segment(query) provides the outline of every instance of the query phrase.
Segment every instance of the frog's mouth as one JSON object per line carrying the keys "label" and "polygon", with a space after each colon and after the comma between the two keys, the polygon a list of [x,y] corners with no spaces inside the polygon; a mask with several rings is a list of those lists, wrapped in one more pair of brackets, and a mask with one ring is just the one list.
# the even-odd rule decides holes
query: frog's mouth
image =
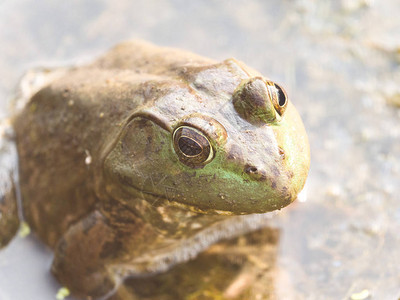
{"label": "frog's mouth", "polygon": [[[225,210],[221,210],[210,208],[205,209],[195,205],[181,202],[179,199],[170,199],[167,195],[163,195],[141,189],[133,184],[121,178],[121,179],[118,181],[122,183],[122,189],[127,195],[136,195],[150,204],[155,207],[161,206],[162,207],[173,207],[192,212],[199,214],[210,214],[223,215],[227,216],[230,215],[234,215],[249,214],[247,213],[236,213],[232,211]],[[130,205],[130,200],[124,200],[130,197],[123,197],[122,203],[129,207]],[[120,191],[115,195],[115,191],[111,191],[112,196],[117,196],[117,198],[121,199],[118,195],[120,195]]]}

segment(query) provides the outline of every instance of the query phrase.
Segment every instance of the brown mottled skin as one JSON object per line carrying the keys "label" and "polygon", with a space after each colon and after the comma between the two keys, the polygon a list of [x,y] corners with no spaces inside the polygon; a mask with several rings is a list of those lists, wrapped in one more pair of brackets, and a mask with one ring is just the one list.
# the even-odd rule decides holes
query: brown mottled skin
{"label": "brown mottled skin", "polygon": [[[120,44],[92,64],[72,69],[34,95],[23,111],[13,120],[19,157],[20,183],[25,218],[39,238],[55,250],[55,255],[52,270],[59,281],[78,297],[108,298],[125,278],[161,272],[180,262],[186,261],[220,239],[234,236],[255,228],[262,223],[263,215],[251,215],[282,208],[295,200],[304,185],[309,167],[309,144],[300,118],[287,96],[279,93],[280,89],[257,72],[231,58],[220,63],[180,50],[157,47],[148,43],[135,41]],[[202,135],[209,141],[212,151],[208,159],[202,162],[183,155],[173,134],[179,126],[195,130],[194,136]]]}

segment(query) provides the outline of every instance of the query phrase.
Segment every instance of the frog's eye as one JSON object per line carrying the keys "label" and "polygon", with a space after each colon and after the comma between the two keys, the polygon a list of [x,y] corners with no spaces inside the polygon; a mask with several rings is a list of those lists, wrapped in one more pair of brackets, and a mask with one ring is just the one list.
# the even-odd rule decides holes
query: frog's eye
{"label": "frog's eye", "polygon": [[214,152],[212,147],[209,141],[205,135],[198,130],[188,126],[180,126],[174,131],[173,136],[173,142],[174,148],[181,162],[193,168],[198,168],[203,166],[208,163],[212,160],[214,156]]}
{"label": "frog's eye", "polygon": [[288,101],[287,95],[283,88],[279,85],[275,83],[271,82],[267,82],[266,84],[267,86],[268,94],[277,112],[282,116],[286,109]]}

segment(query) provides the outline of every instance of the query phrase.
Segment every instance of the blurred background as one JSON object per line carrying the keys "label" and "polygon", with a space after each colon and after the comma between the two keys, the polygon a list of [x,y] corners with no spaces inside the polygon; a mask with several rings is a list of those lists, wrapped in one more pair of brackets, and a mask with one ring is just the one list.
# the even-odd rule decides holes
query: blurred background
{"label": "blurred background", "polygon": [[[310,139],[312,161],[307,187],[307,200],[295,203],[275,216],[275,222],[280,234],[273,293],[279,299],[400,299],[400,21],[400,6],[397,1],[349,0],[245,0],[212,0],[194,1],[172,0],[73,0],[65,1],[43,0],[0,0],[0,114],[2,118],[9,115],[8,108],[19,80],[26,70],[36,67],[50,67],[88,62],[123,39],[145,39],[160,45],[182,48],[218,60],[235,57],[286,87],[289,96],[301,115]],[[54,299],[59,287],[48,272],[52,254],[30,235],[26,238],[17,238],[4,250],[0,252],[0,300],[39,299]]]}

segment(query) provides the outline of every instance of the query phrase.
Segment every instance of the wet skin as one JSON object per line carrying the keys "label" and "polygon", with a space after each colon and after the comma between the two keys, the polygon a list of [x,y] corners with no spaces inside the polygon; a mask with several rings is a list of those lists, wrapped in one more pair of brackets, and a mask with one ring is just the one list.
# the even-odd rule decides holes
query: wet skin
{"label": "wet skin", "polygon": [[90,65],[70,69],[65,75],[37,92],[13,122],[19,158],[20,184],[24,216],[38,237],[55,250],[55,255],[52,270],[58,280],[77,296],[108,297],[126,277],[139,276],[165,271],[177,263],[186,261],[220,239],[234,236],[262,224],[262,215],[253,215],[279,209],[293,202],[304,185],[309,167],[309,145],[301,119],[282,87],[234,59],[228,59],[220,63],[180,50],[157,47],[147,43],[135,41],[120,44]]}

